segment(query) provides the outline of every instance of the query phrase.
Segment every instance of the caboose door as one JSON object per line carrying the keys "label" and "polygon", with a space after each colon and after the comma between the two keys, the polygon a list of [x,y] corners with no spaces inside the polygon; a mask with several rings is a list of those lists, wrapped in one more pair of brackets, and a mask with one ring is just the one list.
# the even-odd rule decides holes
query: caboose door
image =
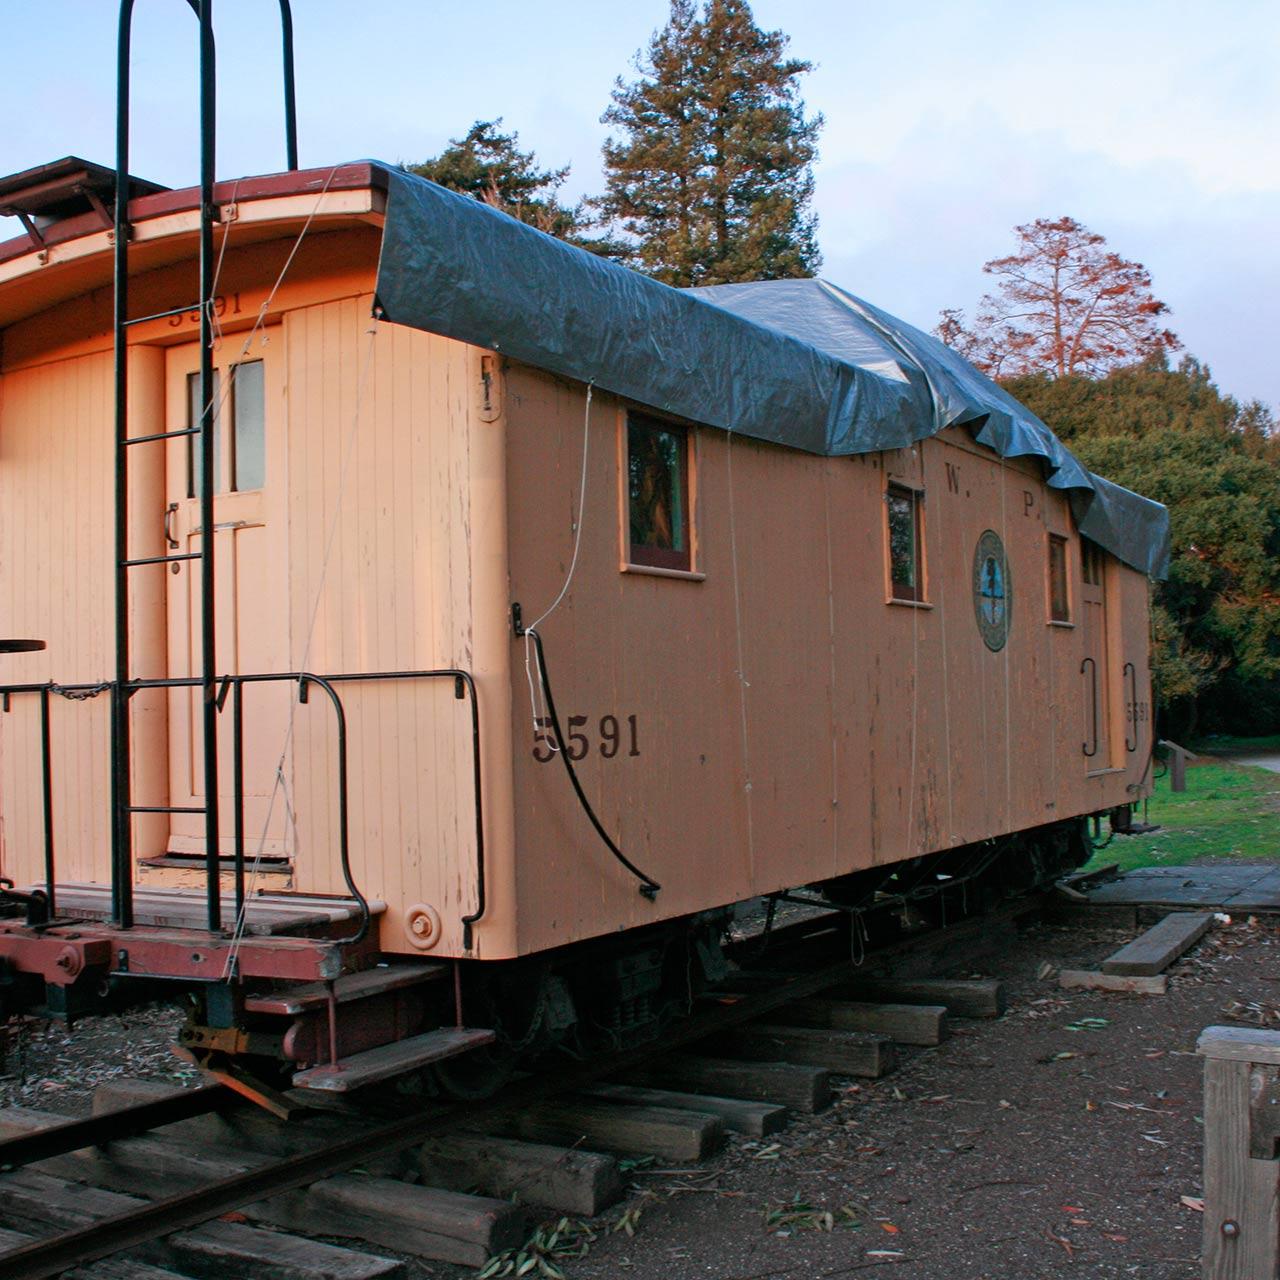
{"label": "caboose door", "polygon": [[[218,674],[280,673],[288,669],[288,625],[285,523],[278,510],[283,468],[283,388],[280,370],[281,333],[277,326],[254,344],[254,354],[241,357],[239,339],[227,338],[215,358],[214,500],[215,574],[215,626]],[[278,761],[287,747],[289,687],[268,684],[244,686],[246,853],[277,859],[285,855],[285,797],[278,794],[271,804]],[[200,553],[205,530],[201,529],[199,436],[170,440],[167,454],[165,532],[169,553]],[[169,701],[170,805],[196,807],[204,805],[201,691],[197,688],[171,689]],[[199,560],[172,563],[167,596],[169,676],[174,679],[200,673],[201,573]],[[200,424],[199,344],[171,348],[167,355],[167,430],[179,430]],[[228,700],[219,733],[220,853],[233,853],[231,718]],[[168,849],[172,854],[204,854],[204,817],[199,814],[173,814]]]}
{"label": "caboose door", "polygon": [[1085,655],[1082,662],[1082,681],[1084,720],[1083,752],[1089,773],[1111,768],[1111,712],[1105,552],[1093,542],[1082,538],[1082,623]]}

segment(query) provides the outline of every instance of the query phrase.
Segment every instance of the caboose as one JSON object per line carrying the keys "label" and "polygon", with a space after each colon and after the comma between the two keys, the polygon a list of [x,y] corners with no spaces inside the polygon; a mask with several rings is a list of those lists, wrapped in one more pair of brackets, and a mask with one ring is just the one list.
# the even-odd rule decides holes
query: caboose
{"label": "caboose", "polygon": [[161,982],[197,993],[184,1043],[209,1068],[247,1058],[306,1087],[347,1089],[486,1044],[602,1031],[612,1043],[648,1033],[691,970],[713,977],[718,936],[732,904],[809,885],[853,911],[895,894],[927,911],[1052,879],[1088,856],[1087,819],[1124,821],[1149,788],[1153,745],[1148,662],[1148,579],[1164,572],[1168,534],[1164,508],[1089,474],[1036,418],[935,340],[823,281],[795,280],[679,292],[387,165],[363,162],[171,190],[70,158],[0,181],[0,211],[21,215],[27,232],[0,246],[0,865],[5,881],[0,943],[7,1006],[75,1014]]}

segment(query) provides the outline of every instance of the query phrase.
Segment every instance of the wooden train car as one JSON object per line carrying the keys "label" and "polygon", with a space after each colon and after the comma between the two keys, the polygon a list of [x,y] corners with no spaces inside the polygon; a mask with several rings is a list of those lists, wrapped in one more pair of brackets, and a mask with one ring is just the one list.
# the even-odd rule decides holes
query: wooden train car
{"label": "wooden train car", "polygon": [[[1149,788],[1148,577],[1163,570],[1164,509],[1088,475],[1037,420],[932,340],[817,280],[683,293],[649,281],[395,169],[364,163],[217,184],[214,287],[199,305],[200,191],[131,188],[124,356],[113,364],[111,174],[72,160],[0,181],[0,208],[26,213],[32,231],[0,246],[0,635],[45,645],[0,656],[0,871],[14,885],[0,955],[39,1003],[131,976],[177,977],[238,987],[333,979],[402,956],[481,963],[610,953],[617,1001],[644,963],[619,958],[742,900],[811,884],[854,904],[909,866],[942,889],[997,850],[1046,876],[1084,857],[1084,818],[1126,812]],[[203,726],[210,716],[217,744],[217,842],[210,848]],[[200,678],[205,601],[210,601],[217,681]],[[122,439],[112,422],[121,364],[126,384]],[[201,328],[211,335],[211,381],[201,384]],[[200,493],[212,457],[212,524]],[[113,676],[123,632],[129,670]],[[224,1025],[245,1026],[237,997]]]}

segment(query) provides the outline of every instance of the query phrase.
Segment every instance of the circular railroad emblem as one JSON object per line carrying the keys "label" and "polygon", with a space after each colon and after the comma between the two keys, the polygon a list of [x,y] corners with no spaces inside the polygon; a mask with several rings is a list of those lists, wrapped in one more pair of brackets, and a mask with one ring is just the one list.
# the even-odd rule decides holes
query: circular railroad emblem
{"label": "circular railroad emblem", "polygon": [[1011,587],[1008,562],[1003,544],[998,534],[989,529],[981,534],[975,551],[973,573],[973,589],[976,620],[984,642],[991,651],[1000,651],[1008,639],[1010,621]]}

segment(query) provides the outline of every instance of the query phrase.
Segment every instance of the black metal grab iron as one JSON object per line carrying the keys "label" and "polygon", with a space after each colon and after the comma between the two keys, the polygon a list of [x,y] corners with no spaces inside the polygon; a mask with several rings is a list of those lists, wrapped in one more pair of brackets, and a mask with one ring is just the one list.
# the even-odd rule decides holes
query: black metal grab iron
{"label": "black metal grab iron", "polygon": [[[131,41],[134,0],[120,0],[117,41],[116,171],[114,226],[114,404],[115,444],[114,529],[115,553],[115,677],[111,684],[111,781],[112,913],[117,926],[128,929],[133,923],[132,866],[131,742],[128,701],[132,693],[128,602],[130,569],[182,560],[201,561],[200,685],[203,690],[202,709],[207,922],[211,932],[220,926],[221,912],[218,852],[218,790],[214,565],[215,538],[203,536],[199,553],[130,559],[128,547],[128,448],[185,433],[197,438],[201,461],[200,506],[202,528],[214,528],[214,392],[212,295],[214,274],[213,227],[219,216],[214,200],[216,144],[216,56],[212,17],[213,0],[186,0],[199,22],[200,173],[199,277],[200,356],[199,381],[200,424],[183,433],[151,432],[132,438],[128,434],[129,220],[129,152]],[[296,115],[291,0],[279,0],[283,47],[286,147],[289,170],[297,167]]]}
{"label": "black metal grab iron", "polygon": [[1097,671],[1097,663],[1094,658],[1087,656],[1081,661],[1080,672],[1083,676],[1088,668],[1091,674],[1090,695],[1092,745],[1087,742],[1082,744],[1082,753],[1087,757],[1091,758],[1097,754],[1099,743],[1098,686]]}

